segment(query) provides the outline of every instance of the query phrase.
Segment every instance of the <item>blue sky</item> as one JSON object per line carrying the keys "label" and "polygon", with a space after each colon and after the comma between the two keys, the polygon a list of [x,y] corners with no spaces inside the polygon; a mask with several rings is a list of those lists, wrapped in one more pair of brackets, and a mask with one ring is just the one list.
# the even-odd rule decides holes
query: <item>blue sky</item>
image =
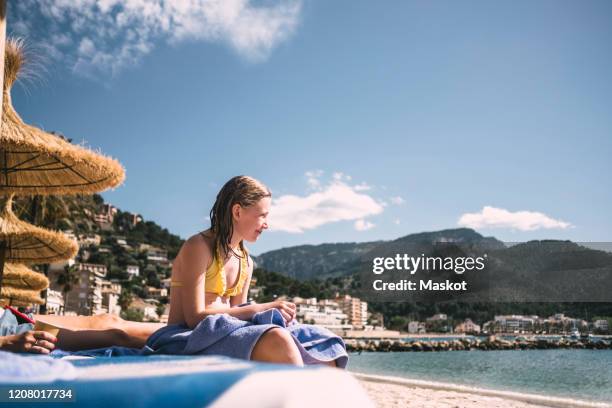
{"label": "blue sky", "polygon": [[272,228],[250,247],[256,253],[297,244],[391,239],[411,233],[466,226],[507,241],[554,238],[582,241],[611,241],[610,184],[612,144],[612,3],[605,1],[515,1],[511,2],[401,1],[195,1],[186,9],[165,1],[48,2],[44,6],[30,0],[9,5],[8,32],[26,37],[38,61],[37,75],[13,90],[13,103],[26,122],[64,134],[119,159],[128,172],[125,184],[103,196],[122,209],[140,213],[185,238],[207,226],[206,217],[220,186],[233,175],[249,174],[265,182],[273,192]]}

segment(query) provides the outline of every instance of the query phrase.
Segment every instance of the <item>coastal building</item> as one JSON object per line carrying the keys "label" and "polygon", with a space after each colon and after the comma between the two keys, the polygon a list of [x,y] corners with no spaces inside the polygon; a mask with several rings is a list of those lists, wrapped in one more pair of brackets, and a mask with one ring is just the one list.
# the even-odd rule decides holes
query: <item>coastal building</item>
{"label": "coastal building", "polygon": [[164,310],[161,316],[159,317],[159,321],[162,323],[167,324],[168,322],[170,307],[169,303],[168,305],[165,305]]}
{"label": "coastal building", "polygon": [[296,316],[298,321],[303,323],[320,325],[331,330],[340,330],[353,328],[349,321],[349,317],[341,310],[336,302],[325,300],[317,301],[316,298],[303,299],[295,296],[291,301],[296,304]]}
{"label": "coastal building", "polygon": [[426,331],[426,325],[424,322],[414,321],[410,321],[408,324],[408,332],[411,334],[418,334],[425,333]]}
{"label": "coastal building", "polygon": [[168,290],[165,288],[157,288],[150,286],[146,286],[144,289],[148,299],[149,298],[150,298],[158,300],[164,297],[168,297]]}
{"label": "coastal building", "polygon": [[102,303],[102,308],[105,313],[116,315],[120,315],[121,309],[118,303],[121,292],[121,287],[120,283],[116,282],[112,282],[104,279],[101,283]]}
{"label": "coastal building", "polygon": [[588,328],[588,323],[584,320],[570,317],[566,316],[562,313],[554,314],[554,315],[542,320],[540,324],[544,329],[547,333],[554,334],[568,334],[576,330],[582,331],[586,331]]}
{"label": "coastal building", "polygon": [[49,314],[59,315],[61,313],[63,305],[63,296],[61,292],[57,290],[53,290],[49,288],[45,291],[47,292],[46,297],[46,313]]}
{"label": "coastal building", "polygon": [[146,256],[148,261],[159,264],[168,265],[169,263],[167,250],[163,249],[147,244],[140,244],[140,251],[146,252]]}
{"label": "coastal building", "polygon": [[127,273],[128,274],[130,279],[134,277],[138,277],[139,275],[139,266],[137,265],[127,265],[126,269]]}
{"label": "coastal building", "polygon": [[493,322],[487,322],[487,331],[491,333],[528,333],[533,332],[536,322],[540,319],[535,315],[528,316],[518,315],[496,315]]}
{"label": "coastal building", "polygon": [[475,334],[479,334],[481,330],[481,327],[473,322],[470,318],[466,318],[464,322],[459,324],[455,328],[455,333]]}
{"label": "coastal building", "polygon": [[80,247],[95,246],[99,246],[101,242],[101,236],[97,234],[80,234],[78,237],[78,243]]}
{"label": "coastal building", "polygon": [[609,333],[609,326],[608,321],[604,319],[599,319],[601,320],[595,320],[593,324],[594,329],[600,333],[605,334]]}
{"label": "coastal building", "polygon": [[367,324],[367,302],[362,301],[358,298],[345,295],[344,297],[340,297],[336,299],[336,301],[341,310],[348,316],[348,323],[352,325],[355,328],[364,328]]}
{"label": "coastal building", "polygon": [[146,321],[159,321],[159,317],[157,313],[157,303],[148,300],[144,300],[138,297],[134,297],[132,301],[129,306],[129,308],[141,311],[143,315],[143,319]]}
{"label": "coastal building", "polygon": [[425,323],[427,332],[438,332],[445,333],[452,332],[453,327],[451,326],[447,315],[443,313],[439,313],[427,318]]}
{"label": "coastal building", "polygon": [[127,244],[127,240],[125,236],[115,236],[115,239],[118,245],[119,245],[125,249],[131,249],[131,247]]}
{"label": "coastal building", "polygon": [[[67,262],[65,266],[77,266],[74,272],[76,279],[76,283],[69,292],[65,293],[65,301],[64,314],[71,312],[81,315],[93,315],[105,312],[102,306],[102,282],[107,273],[107,269],[105,265],[97,264]],[[63,273],[63,267],[59,268],[59,262],[55,267],[51,268],[49,272],[50,286],[52,290],[63,292],[63,287],[57,283],[59,274]]]}
{"label": "coastal building", "polygon": [[252,275],[249,288],[248,299],[249,300],[251,301],[257,299],[261,294],[263,290],[263,288],[262,287],[257,285],[257,279],[254,275],[253,277]]}
{"label": "coastal building", "polygon": [[118,210],[117,208],[110,204],[104,204],[102,208],[101,212],[94,215],[93,219],[102,229],[107,230],[111,228],[114,220],[114,216],[115,216]]}

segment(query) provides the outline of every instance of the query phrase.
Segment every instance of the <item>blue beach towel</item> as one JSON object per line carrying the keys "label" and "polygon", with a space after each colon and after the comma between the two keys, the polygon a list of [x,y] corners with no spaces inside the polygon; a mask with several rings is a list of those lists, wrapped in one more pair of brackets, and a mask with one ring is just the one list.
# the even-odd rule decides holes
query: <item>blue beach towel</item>
{"label": "blue beach towel", "polygon": [[253,349],[260,337],[268,330],[279,327],[288,331],[293,337],[305,364],[318,364],[336,360],[337,366],[343,368],[347,365],[348,357],[343,340],[332,332],[320,326],[292,322],[287,327],[278,309],[270,309],[254,315],[251,321],[246,321],[224,314],[218,314],[209,316],[203,320],[192,330],[184,325],[171,325],[161,328],[150,336],[143,350],[145,354],[219,355],[249,360]]}

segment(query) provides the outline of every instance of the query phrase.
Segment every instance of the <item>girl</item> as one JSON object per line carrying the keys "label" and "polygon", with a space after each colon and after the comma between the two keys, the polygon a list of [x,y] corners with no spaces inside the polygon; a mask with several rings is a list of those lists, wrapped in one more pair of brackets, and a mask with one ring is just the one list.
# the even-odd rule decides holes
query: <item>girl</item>
{"label": "girl", "polygon": [[[325,329],[317,326],[299,324],[295,322],[296,304],[281,300],[268,303],[246,305],[249,287],[253,270],[253,262],[244,245],[244,241],[255,242],[268,227],[267,219],[271,202],[271,194],[268,188],[260,182],[248,176],[238,176],[229,180],[218,194],[210,215],[211,228],[189,238],[182,247],[173,264],[170,307],[168,326],[152,335],[146,343],[152,352],[177,352],[183,354],[218,354],[261,361],[299,365],[308,364],[323,364],[345,366],[348,359],[342,339]],[[187,330],[189,339],[176,348],[177,339],[184,337]]]}

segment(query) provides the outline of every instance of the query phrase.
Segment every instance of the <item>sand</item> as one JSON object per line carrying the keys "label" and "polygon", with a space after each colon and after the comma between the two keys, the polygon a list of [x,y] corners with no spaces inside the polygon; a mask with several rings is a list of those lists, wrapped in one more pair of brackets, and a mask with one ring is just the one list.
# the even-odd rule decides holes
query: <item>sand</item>
{"label": "sand", "polygon": [[446,408],[479,408],[483,407],[516,408],[561,407],[591,407],[612,408],[612,404],[598,403],[571,399],[484,389],[462,386],[451,384],[402,379],[395,377],[390,377],[356,374],[355,375],[378,408],[437,408],[441,407]]}

